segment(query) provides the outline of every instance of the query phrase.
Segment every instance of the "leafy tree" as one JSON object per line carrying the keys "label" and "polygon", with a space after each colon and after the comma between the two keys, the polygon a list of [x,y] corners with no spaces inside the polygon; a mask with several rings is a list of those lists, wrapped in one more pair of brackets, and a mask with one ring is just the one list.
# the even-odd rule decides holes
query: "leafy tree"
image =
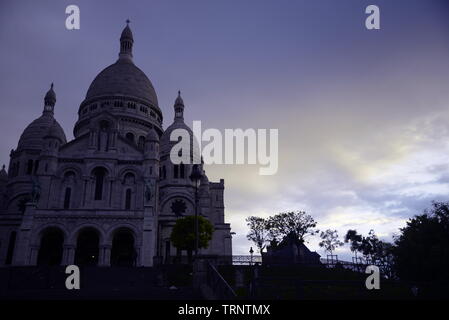
{"label": "leafy tree", "polygon": [[351,242],[351,250],[357,258],[357,252],[359,252],[363,255],[365,259],[369,259],[374,263],[378,262],[383,263],[392,263],[392,248],[394,246],[390,243],[382,241],[378,238],[374,231],[375,230],[370,230],[369,234],[365,237],[359,234],[358,234],[356,230],[348,230],[345,239],[345,243]]}
{"label": "leafy tree", "polygon": [[294,211],[288,212],[280,213],[268,218],[267,225],[268,230],[270,236],[273,243],[282,241],[282,239],[288,235],[293,234],[300,242],[304,242],[306,236],[313,235],[317,234],[319,231],[315,229],[317,223],[315,221],[311,216],[307,214],[303,211]]}
{"label": "leafy tree", "polygon": [[433,202],[430,210],[426,209],[422,215],[415,216],[408,221],[406,227],[401,229],[401,234],[395,238],[395,246],[393,250],[396,271],[399,277],[403,280],[449,282],[449,202]]}
{"label": "leafy tree", "polygon": [[375,254],[374,252],[374,257],[375,261],[377,261],[381,263],[393,264],[394,257],[393,254],[394,245],[391,243],[385,242],[380,240],[377,244]]}
{"label": "leafy tree", "polygon": [[255,243],[260,253],[261,253],[266,246],[267,242],[269,239],[269,232],[267,228],[267,220],[263,218],[254,216],[246,217],[247,226],[249,227],[249,232],[247,235],[247,239]]}
{"label": "leafy tree", "polygon": [[[192,253],[195,248],[195,216],[187,216],[182,218],[177,219],[176,223],[172,230],[171,237],[170,237],[173,244],[179,251],[185,250],[187,251],[190,263],[192,259]],[[213,225],[206,219],[204,217],[198,216],[198,233],[199,237],[198,244],[198,248],[207,248],[210,240],[212,239],[212,235],[214,231]]]}
{"label": "leafy tree", "polygon": [[375,256],[378,249],[379,244],[379,240],[374,231],[375,230],[370,230],[370,231],[367,237],[363,237],[360,246],[359,251],[361,251],[365,258],[369,258],[373,263],[375,260]]}
{"label": "leafy tree", "polygon": [[327,231],[321,232],[320,237],[322,240],[319,244],[319,246],[324,248],[326,252],[330,252],[331,256],[335,249],[345,244],[338,239],[338,234],[337,230],[332,230],[328,229]]}
{"label": "leafy tree", "polygon": [[350,248],[353,253],[354,253],[355,257],[356,259],[357,257],[357,253],[359,250],[361,245],[362,239],[362,235],[358,234],[356,230],[348,230],[345,236],[344,241],[346,243],[350,243]]}

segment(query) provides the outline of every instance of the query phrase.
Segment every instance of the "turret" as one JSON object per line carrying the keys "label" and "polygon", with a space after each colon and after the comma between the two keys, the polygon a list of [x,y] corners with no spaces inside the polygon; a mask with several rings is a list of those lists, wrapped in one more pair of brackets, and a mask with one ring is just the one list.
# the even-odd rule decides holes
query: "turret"
{"label": "turret", "polygon": [[6,203],[6,188],[8,181],[8,175],[5,169],[5,165],[3,165],[1,170],[0,171],[0,210],[5,208]]}
{"label": "turret", "polygon": [[158,178],[159,174],[159,136],[156,131],[152,128],[147,135],[145,139],[144,152],[144,156],[145,162],[148,167],[147,171],[150,177],[154,178]]}

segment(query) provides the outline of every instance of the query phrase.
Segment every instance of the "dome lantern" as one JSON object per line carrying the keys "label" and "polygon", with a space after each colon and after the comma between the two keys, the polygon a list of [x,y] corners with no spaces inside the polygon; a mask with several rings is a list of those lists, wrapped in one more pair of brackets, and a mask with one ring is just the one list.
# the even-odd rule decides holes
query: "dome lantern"
{"label": "dome lantern", "polygon": [[178,96],[176,100],[175,101],[174,107],[175,113],[175,121],[178,120],[184,121],[183,115],[184,109],[184,103],[182,98],[181,97],[181,91],[178,91]]}
{"label": "dome lantern", "polygon": [[129,26],[130,20],[126,20],[127,25],[126,26],[123,30],[120,39],[120,49],[119,60],[128,60],[132,61],[132,56],[133,58],[132,52],[133,42],[133,37],[132,32]]}
{"label": "dome lantern", "polygon": [[44,100],[44,113],[48,113],[53,114],[54,112],[54,108],[56,101],[56,95],[53,89],[54,84],[52,83],[51,82],[51,87],[47,93],[46,94]]}

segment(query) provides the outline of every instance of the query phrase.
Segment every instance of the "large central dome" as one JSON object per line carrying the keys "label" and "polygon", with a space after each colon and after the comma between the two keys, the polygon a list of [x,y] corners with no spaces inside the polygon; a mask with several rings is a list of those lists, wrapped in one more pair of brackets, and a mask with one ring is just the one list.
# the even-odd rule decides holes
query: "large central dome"
{"label": "large central dome", "polygon": [[123,30],[120,39],[120,51],[118,60],[101,71],[92,82],[87,90],[86,97],[80,105],[78,113],[79,118],[74,128],[74,136],[77,137],[89,132],[91,125],[97,126],[92,120],[98,115],[106,111],[111,115],[119,122],[120,134],[123,136],[145,137],[149,129],[154,128],[160,133],[162,132],[163,115],[158,105],[158,99],[154,88],[151,82],[144,72],[134,64],[132,50],[134,42],[132,32],[128,24]]}
{"label": "large central dome", "polygon": [[139,69],[133,62],[133,58],[132,49],[134,41],[132,32],[128,24],[122,32],[120,39],[120,51],[119,58],[117,62],[109,66],[99,73],[91,84],[86,95],[86,101],[95,98],[110,96],[122,96],[140,99],[145,101],[158,108],[157,95],[151,82],[142,70]]}
{"label": "large central dome", "polygon": [[157,95],[151,82],[142,70],[141,70],[130,61],[123,59],[119,59],[117,62],[109,66],[99,73],[90,85],[86,95],[86,99],[90,99],[105,96],[117,96],[119,95],[141,99],[146,101],[155,106],[158,106]]}

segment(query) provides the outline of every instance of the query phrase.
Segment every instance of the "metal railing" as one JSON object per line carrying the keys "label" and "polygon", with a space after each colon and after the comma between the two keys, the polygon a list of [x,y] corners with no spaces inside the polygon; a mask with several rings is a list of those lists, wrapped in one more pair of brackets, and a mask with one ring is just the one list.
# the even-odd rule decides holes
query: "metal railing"
{"label": "metal railing", "polygon": [[391,264],[380,261],[362,260],[360,257],[352,262],[339,260],[329,260],[325,258],[321,258],[320,260],[322,264],[328,268],[332,268],[341,267],[345,269],[352,270],[352,271],[364,273],[367,266],[372,265],[379,267],[382,275],[387,278],[391,279],[395,278],[393,267]]}
{"label": "metal railing", "polygon": [[258,255],[252,255],[254,256],[246,255],[233,255],[232,258],[232,264],[235,265],[247,265],[262,264],[262,256]]}
{"label": "metal railing", "polygon": [[206,270],[206,281],[208,286],[212,289],[216,299],[223,300],[231,300],[235,299],[237,295],[231,287],[214,266],[208,260]]}

